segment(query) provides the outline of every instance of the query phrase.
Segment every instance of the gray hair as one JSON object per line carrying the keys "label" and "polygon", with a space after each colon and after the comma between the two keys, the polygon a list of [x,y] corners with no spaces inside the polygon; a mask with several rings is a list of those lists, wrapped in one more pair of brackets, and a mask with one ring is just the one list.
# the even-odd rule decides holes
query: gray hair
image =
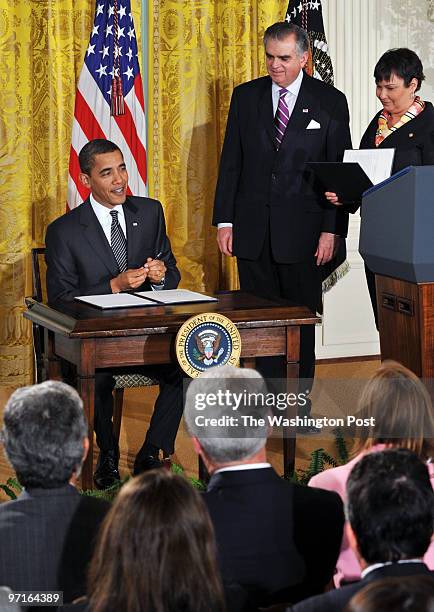
{"label": "gray hair", "polygon": [[66,484],[74,472],[79,472],[83,457],[83,440],[88,434],[86,421],[83,411],[83,404],[77,392],[71,387],[64,383],[56,381],[47,381],[40,384],[17,389],[11,396],[6,405],[4,413],[4,424],[0,436],[4,445],[6,456],[14,469],[20,482],[24,487],[39,488],[55,488]]}
{"label": "gray hair", "polygon": [[264,34],[263,41],[265,46],[270,39],[282,41],[287,39],[289,36],[294,35],[296,43],[296,50],[299,57],[308,52],[309,50],[309,38],[307,33],[304,29],[293,23],[284,22],[278,22],[268,27]]}
{"label": "gray hair", "polygon": [[[208,457],[216,463],[221,464],[247,459],[255,454],[265,445],[269,429],[267,417],[269,410],[263,399],[267,392],[265,382],[260,373],[252,369],[243,369],[227,365],[208,369],[190,382],[186,394],[184,413],[184,421],[189,433],[197,438]],[[201,418],[221,419],[218,425],[200,425],[198,421]],[[245,423],[242,417],[254,416],[254,423]],[[231,402],[236,396],[239,400],[236,410]],[[231,418],[237,419],[237,425],[232,425],[226,421]],[[213,401],[212,397],[220,395],[221,401]],[[262,419],[265,423],[259,424],[258,419]]]}

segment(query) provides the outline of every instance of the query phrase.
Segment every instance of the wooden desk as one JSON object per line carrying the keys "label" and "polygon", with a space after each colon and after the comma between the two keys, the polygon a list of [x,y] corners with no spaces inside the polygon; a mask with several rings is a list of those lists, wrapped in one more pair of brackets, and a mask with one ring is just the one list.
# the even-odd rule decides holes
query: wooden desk
{"label": "wooden desk", "polygon": [[[176,335],[180,327],[189,317],[205,312],[220,312],[235,323],[241,335],[242,347],[241,358],[245,367],[254,367],[255,357],[284,355],[286,362],[286,374],[290,381],[298,378],[298,370],[300,338],[300,325],[315,324],[321,320],[304,307],[291,305],[286,300],[273,301],[236,291],[218,294],[219,302],[108,310],[102,310],[77,302],[63,303],[53,308],[30,298],[26,299],[27,310],[24,317],[45,328],[48,364],[47,370],[50,379],[61,379],[59,357],[73,364],[77,367],[77,389],[82,398],[89,425],[90,449],[82,471],[82,487],[92,488],[93,459],[94,387],[96,369],[169,363],[176,360],[174,349]],[[293,473],[295,458],[295,438],[283,438],[285,476]]]}

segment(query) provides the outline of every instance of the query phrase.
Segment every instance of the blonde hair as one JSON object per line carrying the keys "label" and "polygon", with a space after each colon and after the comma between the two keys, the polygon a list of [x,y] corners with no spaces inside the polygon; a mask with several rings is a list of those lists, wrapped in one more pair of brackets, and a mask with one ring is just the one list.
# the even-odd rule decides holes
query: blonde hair
{"label": "blonde hair", "polygon": [[364,418],[373,417],[375,424],[372,428],[366,427],[359,430],[356,436],[358,438],[353,449],[353,456],[367,450],[378,444],[382,443],[389,446],[405,448],[414,452],[423,459],[427,460],[431,457],[434,434],[434,421],[433,408],[430,396],[426,388],[419,378],[411,371],[402,365],[394,361],[384,361],[365,387],[359,400],[359,414]]}

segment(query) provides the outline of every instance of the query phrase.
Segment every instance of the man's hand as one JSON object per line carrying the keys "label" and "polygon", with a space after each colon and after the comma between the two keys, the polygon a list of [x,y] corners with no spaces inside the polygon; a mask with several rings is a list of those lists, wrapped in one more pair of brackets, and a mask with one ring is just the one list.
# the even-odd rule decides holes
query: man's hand
{"label": "man's hand", "polygon": [[148,278],[151,283],[156,284],[160,283],[163,278],[165,277],[166,267],[163,261],[156,259],[148,258],[143,268],[147,271]]}
{"label": "man's hand", "polygon": [[110,281],[110,285],[113,293],[118,293],[122,291],[127,291],[131,290],[136,289],[142,285],[146,279],[148,275],[148,270],[143,267],[136,269],[129,269],[121,273]]}
{"label": "man's hand", "polygon": [[338,243],[339,237],[332,233],[322,232],[320,236],[316,252],[315,251],[316,262],[318,266],[326,263],[330,261],[333,257],[335,253],[335,249]]}
{"label": "man's hand", "polygon": [[217,230],[217,240],[219,248],[222,254],[229,256],[232,256],[232,240],[233,232],[232,227],[224,227]]}

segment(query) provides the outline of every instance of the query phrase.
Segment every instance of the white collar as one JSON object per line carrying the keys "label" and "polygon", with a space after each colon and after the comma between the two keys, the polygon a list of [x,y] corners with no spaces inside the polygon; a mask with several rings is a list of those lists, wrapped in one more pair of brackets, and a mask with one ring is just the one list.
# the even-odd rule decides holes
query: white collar
{"label": "white collar", "polygon": [[116,206],[112,208],[108,208],[108,207],[101,204],[95,199],[92,192],[89,197],[90,203],[99,220],[104,217],[111,219],[110,210],[114,210],[118,211],[118,216],[124,216],[123,205],[121,204]]}
{"label": "white collar", "polygon": [[387,566],[399,564],[416,563],[423,563],[423,560],[415,558],[416,559],[409,559],[399,560],[396,562],[391,562],[379,563],[373,564],[365,568],[361,573],[361,579],[365,578],[368,574],[377,569]]}
{"label": "white collar", "polygon": [[[303,79],[304,71],[301,69],[298,75],[294,81],[286,87],[287,91],[297,98],[302,84]],[[272,85],[273,93],[278,95],[283,86],[277,85],[273,80]]]}
{"label": "white collar", "polygon": [[234,471],[241,471],[258,469],[271,468],[271,464],[266,462],[262,463],[251,463],[253,464],[242,463],[235,465],[230,466],[221,468],[214,471],[212,475],[223,472]]}

